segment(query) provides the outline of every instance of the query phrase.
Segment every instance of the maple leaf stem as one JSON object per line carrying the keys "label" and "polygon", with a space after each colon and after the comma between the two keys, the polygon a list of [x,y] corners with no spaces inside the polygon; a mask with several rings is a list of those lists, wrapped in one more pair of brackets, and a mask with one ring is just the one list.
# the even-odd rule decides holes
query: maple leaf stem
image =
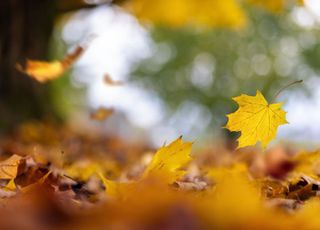
{"label": "maple leaf stem", "polygon": [[272,98],[271,102],[275,102],[274,101],[281,92],[291,86],[296,84],[301,83],[304,81],[302,80],[297,80],[281,88],[276,92]]}

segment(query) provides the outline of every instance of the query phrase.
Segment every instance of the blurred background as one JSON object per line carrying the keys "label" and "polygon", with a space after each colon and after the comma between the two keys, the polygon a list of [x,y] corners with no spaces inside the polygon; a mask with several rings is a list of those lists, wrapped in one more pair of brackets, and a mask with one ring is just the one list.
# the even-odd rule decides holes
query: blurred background
{"label": "blurred background", "polygon": [[[290,125],[280,126],[277,140],[294,142],[310,146],[316,144],[320,138],[320,2],[316,0],[297,1],[293,0],[164,0],[160,1],[136,0],[113,1],[109,0],[72,0],[68,1],[36,0],[2,0],[0,4],[1,17],[0,96],[0,124],[3,131],[29,119],[52,119],[71,123],[83,129],[95,129],[110,135],[116,135],[131,141],[142,140],[157,147],[182,135],[187,139],[202,143],[218,138],[232,135],[221,128],[226,122],[226,114],[235,110],[237,105],[230,99],[242,93],[253,95],[260,89],[269,101],[279,89],[297,80],[303,79],[304,83],[287,88],[275,100],[285,102],[285,108]],[[51,60],[61,59],[67,52],[90,38],[94,38],[85,53],[65,76],[47,84],[40,84],[17,72],[14,67],[16,63],[26,59]],[[93,111],[100,107],[113,108],[115,112],[105,121],[91,121],[88,111]],[[125,84],[114,86],[106,85],[104,77],[107,73],[114,81],[120,81]]]}

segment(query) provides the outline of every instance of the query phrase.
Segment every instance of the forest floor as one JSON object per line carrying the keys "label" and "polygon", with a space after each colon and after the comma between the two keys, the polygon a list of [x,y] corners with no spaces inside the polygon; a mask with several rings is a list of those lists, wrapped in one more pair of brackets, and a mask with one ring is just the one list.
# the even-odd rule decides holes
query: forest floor
{"label": "forest floor", "polygon": [[122,140],[89,133],[81,133],[65,127],[42,123],[26,123],[14,132],[1,139],[0,144],[1,157],[0,168],[0,223],[1,229],[122,229],[279,229],[320,229],[319,215],[320,211],[320,152],[300,152],[285,146],[278,145],[264,152],[256,148],[245,148],[238,150],[230,150],[223,143],[205,147],[196,152],[191,151],[192,143],[184,142],[181,137],[172,143],[168,143],[157,151],[142,144],[130,144]]}

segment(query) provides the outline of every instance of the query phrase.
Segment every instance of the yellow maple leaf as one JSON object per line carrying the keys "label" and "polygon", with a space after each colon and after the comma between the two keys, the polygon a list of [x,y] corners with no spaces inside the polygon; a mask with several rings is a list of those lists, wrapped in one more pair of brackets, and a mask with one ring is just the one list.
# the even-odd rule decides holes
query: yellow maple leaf
{"label": "yellow maple leaf", "polygon": [[73,52],[69,54],[62,60],[49,62],[32,60],[27,60],[26,64],[24,69],[20,64],[15,65],[17,66],[16,67],[19,71],[24,73],[28,75],[38,81],[42,83],[55,79],[61,76],[66,70],[70,68],[73,63],[82,55],[85,49],[81,46],[78,46]]}
{"label": "yellow maple leaf", "polygon": [[238,110],[233,113],[227,115],[228,121],[225,127],[231,131],[240,131],[241,135],[238,139],[238,148],[254,145],[259,141],[264,149],[270,141],[275,138],[276,133],[278,126],[288,123],[286,120],[286,112],[281,109],[282,103],[269,104],[261,93],[258,89],[255,96],[250,96],[243,94],[237,97],[231,98],[240,105],[239,106]]}
{"label": "yellow maple leaf", "polygon": [[162,147],[157,151],[152,160],[144,172],[142,178],[153,177],[159,177],[163,180],[169,184],[182,177],[185,173],[185,171],[180,169],[188,163],[189,163],[191,159],[190,154],[192,146],[192,142],[185,142],[184,144],[182,138],[179,138],[167,146]]}
{"label": "yellow maple leaf", "polygon": [[17,176],[19,164],[20,164],[22,157],[17,155],[12,155],[11,157],[1,162],[0,163],[0,179],[13,179]]}
{"label": "yellow maple leaf", "polygon": [[126,183],[117,182],[106,179],[101,172],[97,171],[97,173],[101,179],[103,183],[106,188],[106,193],[110,196],[124,198],[128,196],[126,194],[133,191],[140,186],[144,187],[144,185],[150,186],[147,184],[151,181],[157,182],[155,184],[160,183],[171,184],[175,181],[183,176],[187,171],[180,169],[184,166],[192,159],[190,155],[192,144],[191,142],[183,142],[182,138],[179,138],[167,146],[162,147],[157,151],[152,160],[144,172],[140,180]]}

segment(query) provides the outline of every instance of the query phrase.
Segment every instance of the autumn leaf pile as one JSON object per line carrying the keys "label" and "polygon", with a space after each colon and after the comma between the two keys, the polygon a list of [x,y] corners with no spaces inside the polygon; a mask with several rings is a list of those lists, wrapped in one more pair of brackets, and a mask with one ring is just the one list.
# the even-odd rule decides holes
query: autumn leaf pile
{"label": "autumn leaf pile", "polygon": [[192,150],[192,142],[184,141],[181,137],[157,150],[153,150],[140,144],[131,145],[120,140],[93,134],[76,132],[70,128],[40,123],[23,124],[13,135],[1,140],[2,160],[0,164],[1,199],[0,224],[5,229],[225,229],[265,229],[296,229],[296,225],[303,229],[320,229],[320,222],[317,217],[320,210],[320,201],[318,197],[320,189],[320,152],[297,152],[285,146],[277,146],[264,151],[258,148],[241,148],[236,151],[229,149],[222,144],[216,144],[196,151]]}

